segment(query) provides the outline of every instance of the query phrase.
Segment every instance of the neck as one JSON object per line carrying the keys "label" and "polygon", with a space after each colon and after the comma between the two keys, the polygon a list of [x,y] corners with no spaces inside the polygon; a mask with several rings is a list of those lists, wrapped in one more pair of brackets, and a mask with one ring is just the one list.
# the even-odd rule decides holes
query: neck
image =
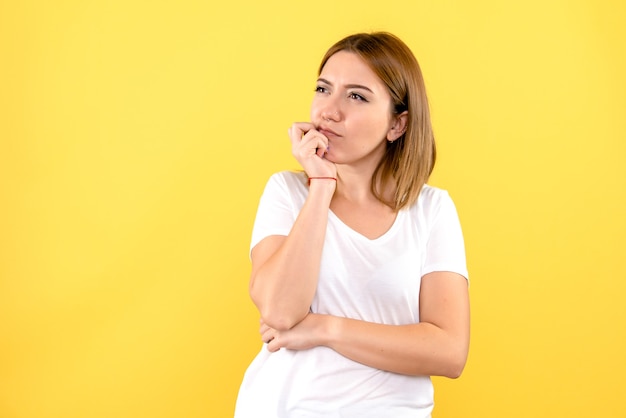
{"label": "neck", "polygon": [[[337,188],[335,194],[338,197],[357,204],[363,203],[380,202],[372,191],[371,183],[374,169],[369,170],[365,170],[361,167],[359,168],[344,166],[337,166],[338,179]],[[383,192],[384,199],[391,199],[393,195],[393,191],[391,187],[387,187]]]}

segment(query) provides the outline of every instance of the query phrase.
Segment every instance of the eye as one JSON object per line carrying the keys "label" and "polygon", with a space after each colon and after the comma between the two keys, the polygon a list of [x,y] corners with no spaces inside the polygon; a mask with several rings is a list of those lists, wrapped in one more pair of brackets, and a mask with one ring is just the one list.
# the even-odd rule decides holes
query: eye
{"label": "eye", "polygon": [[366,102],[368,101],[365,97],[357,93],[353,92],[350,92],[348,96],[349,98],[354,100]]}
{"label": "eye", "polygon": [[328,91],[325,87],[321,86],[316,86],[315,91],[317,93],[327,93]]}

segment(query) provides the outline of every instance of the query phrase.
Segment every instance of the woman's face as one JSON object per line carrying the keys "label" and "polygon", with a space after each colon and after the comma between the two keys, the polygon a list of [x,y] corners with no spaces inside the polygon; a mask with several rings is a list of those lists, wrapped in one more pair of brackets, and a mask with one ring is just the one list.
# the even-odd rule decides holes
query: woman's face
{"label": "woman's face", "polygon": [[347,51],[340,51],[330,57],[324,66],[317,82],[315,95],[311,109],[311,121],[316,128],[329,139],[329,148],[325,158],[337,164],[358,164],[367,162],[376,165],[384,155],[387,139],[397,139],[391,133],[395,120],[392,111],[391,97],[385,85],[363,60],[355,54]]}

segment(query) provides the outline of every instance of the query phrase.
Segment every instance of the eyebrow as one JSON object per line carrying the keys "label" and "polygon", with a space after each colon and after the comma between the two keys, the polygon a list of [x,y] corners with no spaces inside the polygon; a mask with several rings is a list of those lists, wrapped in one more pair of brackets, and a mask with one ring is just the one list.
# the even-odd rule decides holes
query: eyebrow
{"label": "eyebrow", "polygon": [[[362,89],[367,91],[373,94],[374,93],[371,89],[366,86],[358,84],[350,84],[343,86],[346,88],[358,89]],[[333,84],[329,81],[323,78],[318,78],[318,82],[321,82],[332,86]]]}

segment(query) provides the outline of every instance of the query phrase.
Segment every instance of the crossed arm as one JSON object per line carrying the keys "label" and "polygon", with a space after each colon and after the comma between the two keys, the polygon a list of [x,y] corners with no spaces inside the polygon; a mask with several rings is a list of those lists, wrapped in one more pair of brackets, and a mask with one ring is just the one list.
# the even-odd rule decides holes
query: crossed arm
{"label": "crossed arm", "polygon": [[353,360],[378,369],[409,375],[436,375],[456,378],[460,376],[466,362],[469,345],[469,302],[466,279],[458,274],[447,272],[433,272],[423,277],[420,298],[420,309],[421,321],[415,324],[405,325],[388,325],[334,316],[309,313],[302,321],[290,329],[279,331],[266,324],[262,318],[260,331],[264,341],[269,341],[268,348],[271,352],[283,348],[299,350],[320,346],[326,346]]}
{"label": "crossed arm", "polygon": [[260,332],[270,351],[282,349],[304,350],[318,346],[326,346],[353,360],[378,369],[409,375],[437,375],[455,378],[460,375],[466,362],[469,346],[469,301],[467,280],[459,274],[443,271],[426,274],[422,279],[420,294],[420,323],[406,325],[387,325],[327,315],[314,314],[309,311],[315,293],[328,212],[328,202],[332,195],[332,189],[321,183],[311,188],[309,196],[295,223],[289,236],[270,236],[261,241],[252,251],[252,273],[250,285],[251,296],[261,315]]}

